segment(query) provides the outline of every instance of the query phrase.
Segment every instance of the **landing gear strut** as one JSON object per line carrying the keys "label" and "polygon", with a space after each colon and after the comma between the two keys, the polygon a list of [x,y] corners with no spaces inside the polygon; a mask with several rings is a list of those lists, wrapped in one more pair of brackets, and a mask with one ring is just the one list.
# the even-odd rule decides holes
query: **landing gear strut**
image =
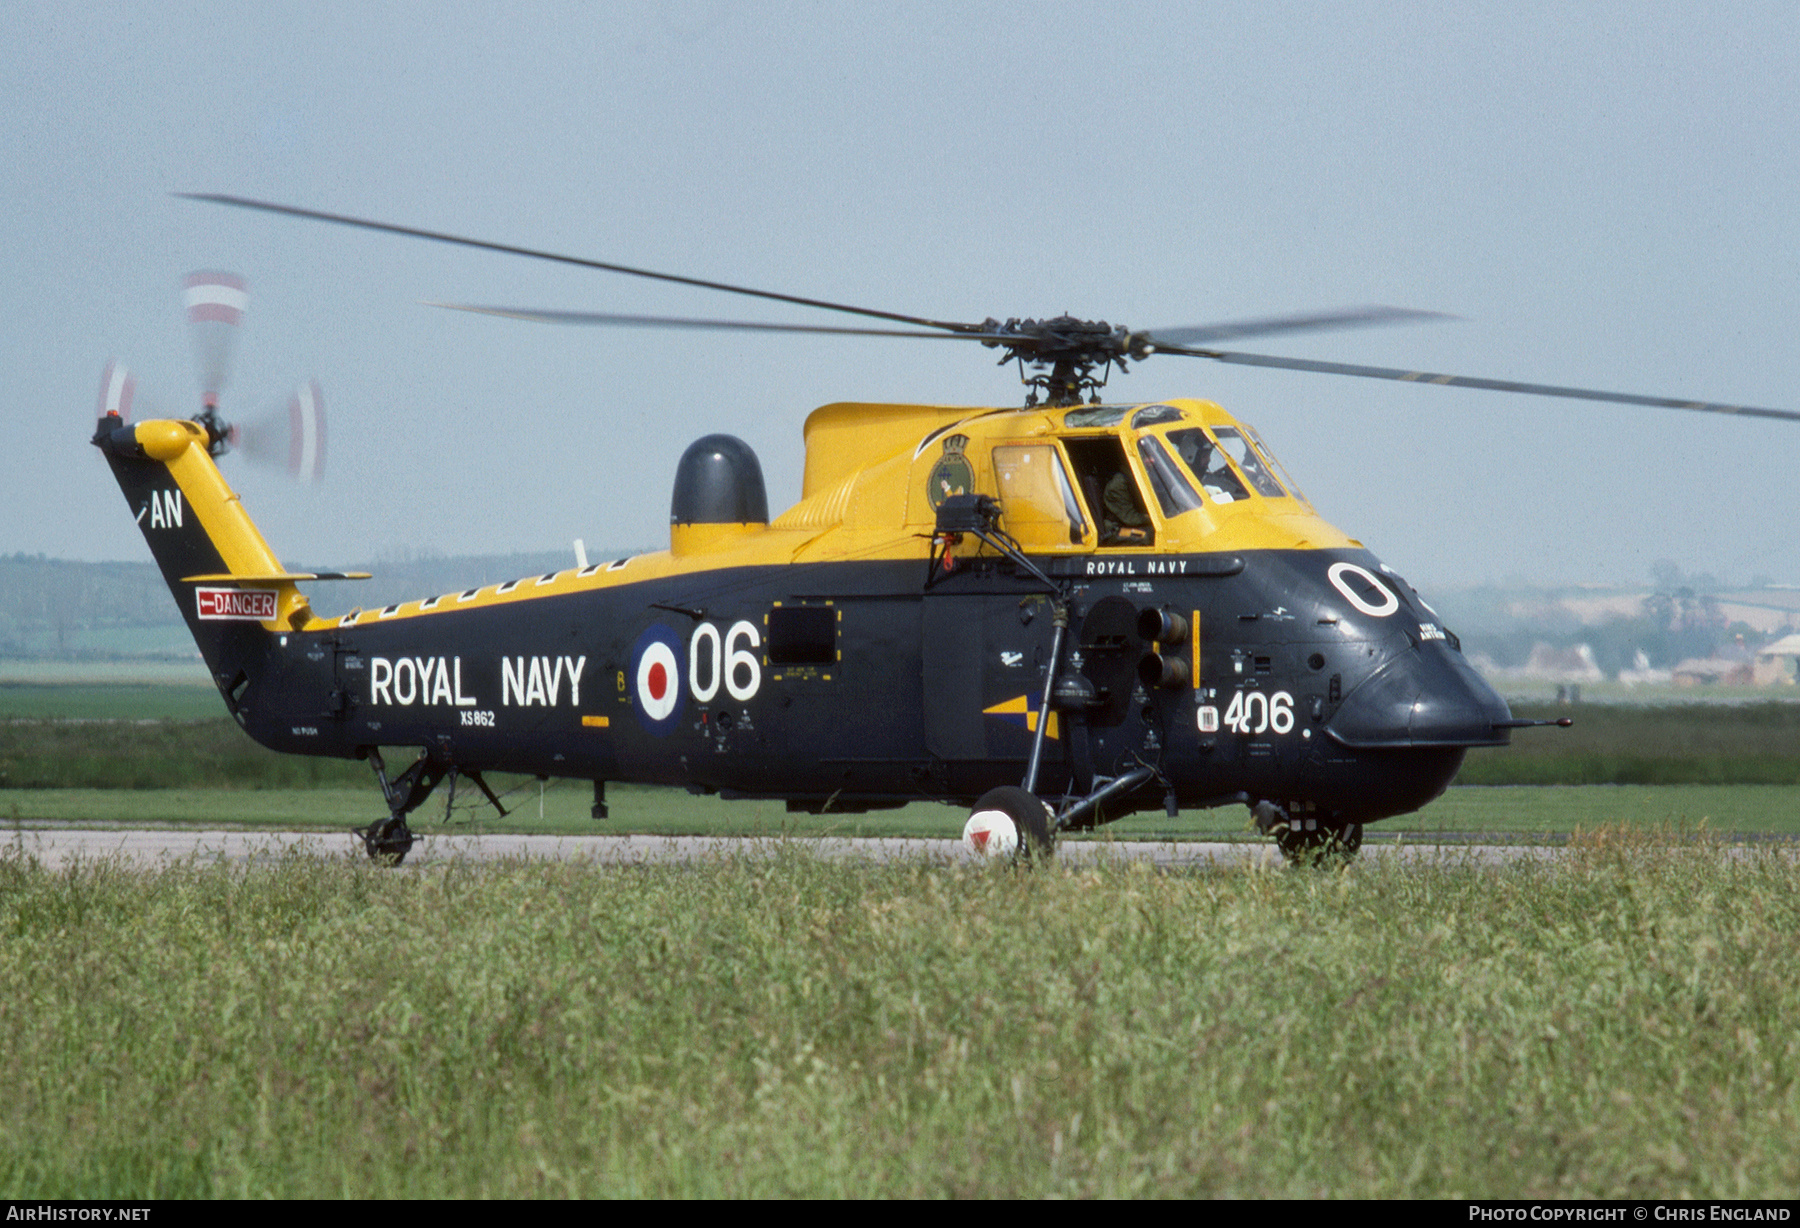
{"label": "landing gear strut", "polygon": [[969,852],[991,856],[1008,855],[1020,860],[1045,860],[1053,854],[1055,832],[1095,826],[1094,818],[1105,804],[1135,791],[1156,777],[1153,768],[1141,766],[1056,811],[1024,787],[1006,786],[993,789],[980,798],[964,828],[963,843]]}
{"label": "landing gear strut", "polygon": [[351,833],[361,839],[372,861],[398,867],[412,848],[415,836],[406,822],[406,816],[426,799],[452,765],[434,764],[430,753],[424,753],[400,775],[390,782],[379,748],[369,748],[368,758],[389,808],[389,816]]}
{"label": "landing gear strut", "polygon": [[[366,753],[389,810],[389,817],[362,828],[353,829],[351,833],[361,839],[371,860],[390,865],[398,866],[413,846],[415,837],[405,818],[429,797],[438,784],[448,776],[449,792],[446,804],[446,821],[454,807],[459,777],[470,779],[503,818],[508,812],[477,770],[457,766],[446,750],[434,751],[428,748],[402,773],[390,781],[379,748],[369,746]],[[604,817],[603,785],[596,781],[596,817]]]}

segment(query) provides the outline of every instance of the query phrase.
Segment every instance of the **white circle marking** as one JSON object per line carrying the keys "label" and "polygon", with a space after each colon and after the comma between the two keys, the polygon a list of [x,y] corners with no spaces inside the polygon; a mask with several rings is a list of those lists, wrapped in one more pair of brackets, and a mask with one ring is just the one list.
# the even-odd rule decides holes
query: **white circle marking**
{"label": "white circle marking", "polygon": [[[1356,609],[1372,617],[1386,617],[1396,612],[1399,607],[1398,598],[1382,581],[1365,568],[1350,562],[1337,562],[1328,569],[1328,577],[1333,585]],[[1346,573],[1355,573],[1386,599],[1382,605],[1372,605],[1350,587],[1343,578]]]}

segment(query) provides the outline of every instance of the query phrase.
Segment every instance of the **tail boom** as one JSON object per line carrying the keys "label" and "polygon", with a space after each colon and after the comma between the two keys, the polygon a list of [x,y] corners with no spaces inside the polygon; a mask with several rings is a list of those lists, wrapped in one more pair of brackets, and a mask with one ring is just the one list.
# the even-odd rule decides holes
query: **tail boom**
{"label": "tail boom", "polygon": [[206,662],[230,702],[245,670],[267,654],[270,635],[300,628],[312,617],[309,602],[296,586],[298,577],[285,571],[213,461],[211,437],[205,427],[192,421],[154,420],[127,425],[116,413],[101,418],[93,442],[105,455]]}

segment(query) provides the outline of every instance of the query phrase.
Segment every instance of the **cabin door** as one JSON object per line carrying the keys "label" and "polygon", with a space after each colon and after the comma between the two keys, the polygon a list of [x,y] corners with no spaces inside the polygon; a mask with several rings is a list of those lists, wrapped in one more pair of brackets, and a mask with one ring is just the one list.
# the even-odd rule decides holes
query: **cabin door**
{"label": "cabin door", "polygon": [[[1029,755],[1031,740],[1043,694],[1053,633],[1052,607],[1047,594],[980,591],[982,576],[948,580],[922,599],[922,668],[924,725],[928,752],[943,760],[1025,760]],[[951,584],[966,591],[944,592]]]}

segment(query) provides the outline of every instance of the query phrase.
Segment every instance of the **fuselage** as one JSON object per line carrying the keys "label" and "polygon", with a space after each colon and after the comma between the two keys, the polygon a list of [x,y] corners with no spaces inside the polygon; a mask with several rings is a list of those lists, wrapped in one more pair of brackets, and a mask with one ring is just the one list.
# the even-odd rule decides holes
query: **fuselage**
{"label": "fuselage", "polygon": [[[987,411],[914,406],[828,406],[811,416],[802,501],[766,525],[686,510],[679,486],[670,550],[338,616],[319,617],[292,583],[246,577],[228,585],[239,613],[215,673],[240,724],[262,744],[295,753],[356,757],[374,747],[415,746],[461,769],[678,785],[733,796],[781,798],[800,808],[861,810],[932,798],[966,802],[1021,777],[1050,694],[1037,792],[1080,796],[1138,767],[1153,767],[1157,784],[1111,810],[1272,800],[1289,809],[1360,823],[1416,809],[1447,786],[1468,747],[1505,743],[1510,714],[1419,595],[1359,544],[1320,518],[1250,431],[1208,401],[1142,406]],[[949,497],[991,495],[1017,558],[941,530],[936,513]],[[170,573],[205,652],[201,604],[223,600]],[[135,488],[120,474],[133,504],[160,498],[153,473]],[[1060,651],[1054,629],[1059,605],[1068,621]]]}

